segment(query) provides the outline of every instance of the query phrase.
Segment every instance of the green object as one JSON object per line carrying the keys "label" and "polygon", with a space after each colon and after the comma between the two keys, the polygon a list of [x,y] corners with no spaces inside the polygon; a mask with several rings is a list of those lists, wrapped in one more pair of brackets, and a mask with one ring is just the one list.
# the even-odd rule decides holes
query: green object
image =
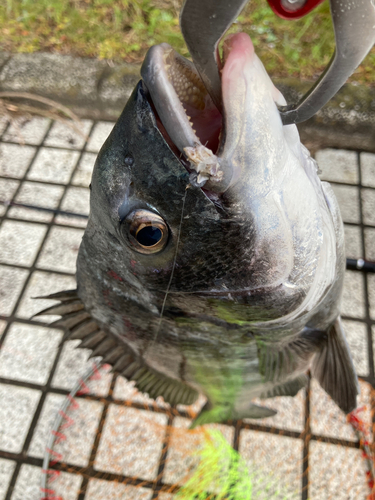
{"label": "green object", "polygon": [[204,445],[202,449],[197,450],[193,455],[199,456],[200,462],[193,475],[175,496],[176,500],[206,500],[213,498],[220,500],[252,500],[252,481],[251,476],[243,459],[238,452],[234,450],[219,430],[210,430],[204,430]]}

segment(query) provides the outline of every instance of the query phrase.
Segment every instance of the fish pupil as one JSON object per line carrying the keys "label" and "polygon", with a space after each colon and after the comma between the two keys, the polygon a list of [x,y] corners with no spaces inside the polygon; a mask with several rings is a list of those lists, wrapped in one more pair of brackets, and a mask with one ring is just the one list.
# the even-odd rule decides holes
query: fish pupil
{"label": "fish pupil", "polygon": [[137,232],[136,238],[137,240],[141,245],[150,247],[156,244],[161,240],[162,236],[162,231],[157,227],[153,226],[149,225],[151,226],[146,226]]}

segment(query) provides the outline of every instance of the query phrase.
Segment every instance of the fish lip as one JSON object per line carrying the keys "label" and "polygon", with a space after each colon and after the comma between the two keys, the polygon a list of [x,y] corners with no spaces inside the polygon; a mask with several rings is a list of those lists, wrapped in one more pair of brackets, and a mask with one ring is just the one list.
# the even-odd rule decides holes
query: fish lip
{"label": "fish lip", "polygon": [[204,85],[204,84],[193,63],[179,54],[168,44],[164,43],[150,48],[146,56],[141,69],[141,74],[145,88],[147,89],[151,106],[155,114],[156,120],[164,138],[179,159],[185,158],[185,166],[190,174],[190,182],[197,187],[203,188],[206,193],[223,193],[229,185],[232,175],[231,169],[224,173],[220,166],[220,160],[216,153],[221,150],[225,141],[224,118],[214,104]]}

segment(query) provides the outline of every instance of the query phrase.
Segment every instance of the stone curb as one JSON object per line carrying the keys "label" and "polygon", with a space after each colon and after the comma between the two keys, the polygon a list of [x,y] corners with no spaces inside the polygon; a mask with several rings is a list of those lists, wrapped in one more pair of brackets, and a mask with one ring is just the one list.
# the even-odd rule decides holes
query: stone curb
{"label": "stone curb", "polygon": [[[140,77],[140,66],[126,63],[117,64],[107,61],[47,53],[25,54],[16,54],[0,53],[0,91],[29,92],[53,99],[69,107],[81,117],[115,121],[121,112],[129,96]],[[299,125],[302,140],[312,151],[325,146],[371,151],[375,153],[375,89],[347,84],[315,117]],[[289,102],[297,100],[309,87],[309,83],[289,79],[279,80],[274,81],[282,91]]]}

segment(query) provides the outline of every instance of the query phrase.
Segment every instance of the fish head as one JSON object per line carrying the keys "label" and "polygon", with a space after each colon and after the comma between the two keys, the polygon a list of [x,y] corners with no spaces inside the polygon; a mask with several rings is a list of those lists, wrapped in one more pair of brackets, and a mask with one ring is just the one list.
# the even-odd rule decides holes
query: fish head
{"label": "fish head", "polygon": [[[192,316],[219,317],[227,322],[239,320],[254,321],[281,317],[293,310],[304,300],[314,282],[325,240],[324,233],[332,229],[314,162],[300,143],[295,125],[283,126],[277,106],[286,102],[275,87],[255,53],[250,38],[242,33],[228,38],[224,44],[222,80],[223,116],[215,107],[192,63],[180,56],[166,43],[151,48],[142,67],[143,80],[136,87],[116,125],[98,155],[91,183],[91,210],[78,260],[78,290],[89,308],[96,309],[100,299],[105,307],[119,314],[123,311],[134,317],[144,313],[156,317],[162,312],[168,317]],[[326,273],[327,284],[334,274]]]}

